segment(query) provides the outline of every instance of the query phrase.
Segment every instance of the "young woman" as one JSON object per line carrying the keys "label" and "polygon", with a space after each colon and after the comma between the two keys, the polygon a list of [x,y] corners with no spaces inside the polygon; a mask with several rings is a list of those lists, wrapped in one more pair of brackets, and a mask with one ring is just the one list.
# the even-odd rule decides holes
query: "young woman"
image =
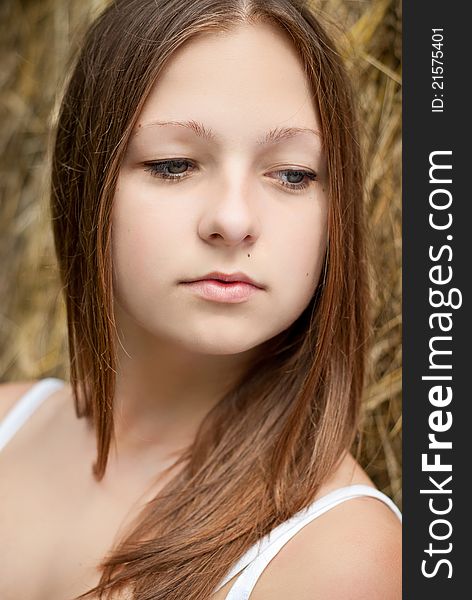
{"label": "young woman", "polygon": [[358,428],[367,335],[368,298],[363,233],[362,171],[349,84],[334,45],[308,7],[293,0],[114,0],[90,29],[65,93],[58,122],[52,166],[52,221],[67,307],[71,374],[70,384],[54,379],[1,387],[0,465],[2,486],[0,593],[1,599],[66,600],[81,598],[256,600],[396,600],[400,598],[400,514],[389,498],[379,492],[349,452]]}

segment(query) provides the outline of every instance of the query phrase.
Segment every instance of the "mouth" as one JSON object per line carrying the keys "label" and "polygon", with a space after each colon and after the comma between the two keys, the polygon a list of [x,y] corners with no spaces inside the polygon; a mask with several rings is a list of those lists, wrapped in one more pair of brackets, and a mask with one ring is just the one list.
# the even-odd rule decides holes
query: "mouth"
{"label": "mouth", "polygon": [[238,283],[243,283],[251,285],[259,289],[264,289],[263,285],[257,282],[244,273],[242,272],[236,272],[231,274],[227,274],[222,272],[212,272],[202,276],[182,282],[185,283],[193,283],[199,281],[213,281],[228,285]]}
{"label": "mouth", "polygon": [[264,289],[264,286],[256,282],[245,274],[240,272],[231,274],[227,274],[219,272],[212,272],[202,277],[180,282],[204,299],[216,302],[225,303],[238,303],[246,301],[254,294]]}

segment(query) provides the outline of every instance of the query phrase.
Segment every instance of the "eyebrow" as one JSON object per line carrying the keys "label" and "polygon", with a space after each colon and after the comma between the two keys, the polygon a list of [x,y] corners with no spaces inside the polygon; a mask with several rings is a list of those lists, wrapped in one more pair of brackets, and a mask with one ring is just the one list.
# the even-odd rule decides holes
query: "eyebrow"
{"label": "eyebrow", "polygon": [[[321,137],[320,132],[310,128],[300,127],[278,127],[267,132],[260,138],[256,142],[257,145],[263,145],[274,144],[278,142],[292,138],[300,134],[307,133],[314,134],[317,138]],[[218,137],[211,129],[194,120],[186,121],[155,121],[138,126],[143,128],[153,126],[166,126],[170,125],[179,126],[190,130],[199,137],[208,141],[217,141]]]}

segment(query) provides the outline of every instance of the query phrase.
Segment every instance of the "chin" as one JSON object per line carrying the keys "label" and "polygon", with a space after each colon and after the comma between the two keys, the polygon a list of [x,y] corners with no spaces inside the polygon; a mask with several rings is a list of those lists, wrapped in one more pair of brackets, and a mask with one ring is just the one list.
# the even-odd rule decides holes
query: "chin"
{"label": "chin", "polygon": [[236,355],[253,349],[268,339],[266,336],[259,337],[252,335],[245,335],[241,329],[238,331],[231,331],[223,332],[220,330],[206,331],[203,333],[195,333],[195,335],[190,335],[180,341],[188,350],[195,353],[211,355]]}

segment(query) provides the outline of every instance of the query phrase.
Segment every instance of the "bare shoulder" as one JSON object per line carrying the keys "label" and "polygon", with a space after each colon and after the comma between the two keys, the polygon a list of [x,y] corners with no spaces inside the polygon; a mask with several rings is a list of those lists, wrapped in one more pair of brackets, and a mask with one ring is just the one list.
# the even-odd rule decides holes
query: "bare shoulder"
{"label": "bare shoulder", "polygon": [[306,526],[292,538],[267,567],[254,591],[253,600],[274,600],[291,597],[300,600],[375,600],[400,600],[402,596],[401,589],[401,523],[390,508],[375,498],[362,497],[349,500],[337,506]]}
{"label": "bare shoulder", "polygon": [[37,382],[35,381],[22,381],[20,382],[8,382],[0,384],[0,422],[3,418],[20,398]]}
{"label": "bare shoulder", "polygon": [[343,502],[306,526],[286,544],[266,568],[254,590],[253,600],[275,600],[294,596],[299,600],[354,600],[400,600],[402,596],[401,589],[402,542],[400,521],[388,506],[373,497],[360,497]]}
{"label": "bare shoulder", "polygon": [[[251,600],[280,600],[291,597],[301,600],[362,600],[402,600],[402,528],[400,520],[385,503],[375,497],[363,496],[347,500],[334,507],[311,522],[294,535],[266,567],[254,589]],[[359,483],[375,487],[364,471],[352,457],[347,456],[338,471],[323,489],[321,496],[338,487]]]}
{"label": "bare shoulder", "polygon": [[326,519],[318,523],[319,529],[308,530],[304,542],[312,563],[317,565],[316,573],[307,571],[304,585],[308,588],[312,583],[312,588],[306,596],[306,600],[345,598],[351,600],[372,600],[380,598],[384,600],[400,600],[402,588],[401,584],[402,542],[400,521],[390,508],[377,499],[369,497],[360,497],[345,502],[326,513]]}

